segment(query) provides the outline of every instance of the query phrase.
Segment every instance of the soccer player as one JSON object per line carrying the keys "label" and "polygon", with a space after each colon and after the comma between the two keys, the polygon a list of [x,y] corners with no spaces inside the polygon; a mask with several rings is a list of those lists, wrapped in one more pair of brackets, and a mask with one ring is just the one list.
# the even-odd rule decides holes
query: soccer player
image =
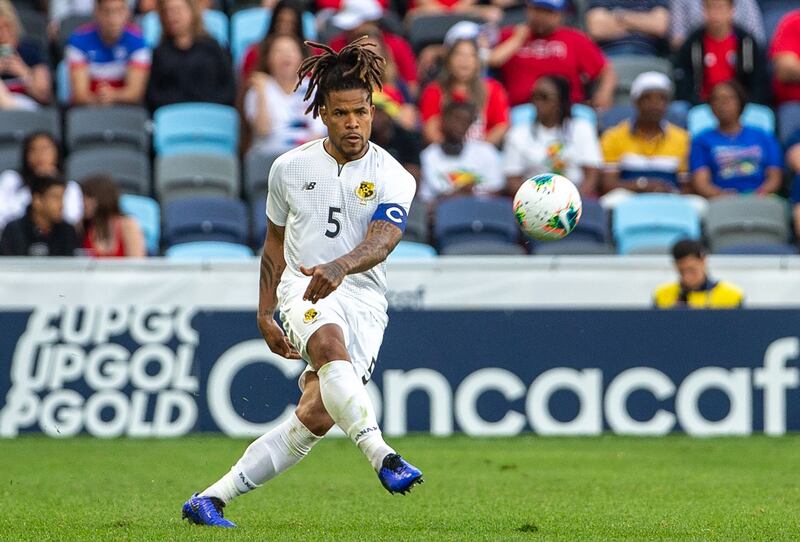
{"label": "soccer player", "polygon": [[[382,60],[361,37],[337,53],[325,45],[308,43],[325,52],[304,61],[298,72],[299,82],[310,76],[306,100],[314,96],[307,113],[321,116],[329,135],[285,153],[274,162],[269,175],[267,207],[268,229],[261,260],[258,325],[271,351],[286,357],[307,360],[308,366],[299,379],[302,394],[294,414],[276,428],[254,441],[228,473],[200,494],[196,494],[183,505],[182,515],[193,523],[232,528],[236,525],[223,517],[222,508],[234,498],[255,489],[300,461],[334,424],[338,424],[369,460],[383,486],[391,493],[404,493],[423,480],[421,471],[404,460],[384,440],[364,384],[370,379],[387,322],[384,261],[400,240],[415,191],[415,180],[392,156],[369,140],[374,109],[371,99],[373,89],[381,86]],[[278,308],[285,333],[272,316]]]}

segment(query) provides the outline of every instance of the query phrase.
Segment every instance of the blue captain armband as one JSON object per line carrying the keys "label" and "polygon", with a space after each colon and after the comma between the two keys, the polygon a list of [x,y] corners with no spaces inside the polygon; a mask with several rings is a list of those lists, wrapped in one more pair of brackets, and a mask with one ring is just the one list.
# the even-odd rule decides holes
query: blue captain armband
{"label": "blue captain armband", "polygon": [[407,214],[406,210],[400,204],[388,203],[379,204],[371,219],[371,221],[381,220],[386,221],[397,226],[400,230],[404,232],[406,224]]}

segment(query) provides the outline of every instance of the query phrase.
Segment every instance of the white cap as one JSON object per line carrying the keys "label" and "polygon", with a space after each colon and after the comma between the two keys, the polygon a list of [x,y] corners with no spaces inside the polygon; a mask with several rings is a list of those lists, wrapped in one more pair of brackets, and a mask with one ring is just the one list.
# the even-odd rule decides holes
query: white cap
{"label": "white cap", "polygon": [[469,21],[460,21],[450,28],[445,35],[443,42],[446,47],[450,47],[458,41],[467,40],[476,40],[481,32],[481,26],[475,22]]}
{"label": "white cap", "polygon": [[635,101],[639,99],[645,92],[652,91],[662,91],[671,96],[673,92],[673,86],[672,82],[668,76],[660,72],[651,71],[640,74],[634,80],[631,87],[631,98]]}
{"label": "white cap", "polygon": [[383,14],[383,10],[377,0],[343,0],[340,10],[332,17],[332,21],[333,25],[340,29],[347,31],[354,29],[366,22],[375,21],[381,18]]}

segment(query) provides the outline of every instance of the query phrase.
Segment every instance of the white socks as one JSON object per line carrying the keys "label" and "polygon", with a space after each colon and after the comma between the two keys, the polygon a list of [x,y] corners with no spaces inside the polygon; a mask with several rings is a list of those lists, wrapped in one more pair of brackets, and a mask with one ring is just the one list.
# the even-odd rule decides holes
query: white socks
{"label": "white socks", "polygon": [[374,413],[374,409],[367,392],[361,380],[357,375],[351,363],[343,360],[335,360],[323,365],[317,372],[319,377],[322,400],[327,411],[333,419],[359,448],[369,460],[376,471],[380,469],[385,455],[395,452],[384,441]]}
{"label": "white socks", "polygon": [[291,467],[307,455],[313,446],[323,438],[315,435],[304,426],[294,413],[286,421],[251,443],[239,461],[218,481],[199,495],[217,497],[226,503],[240,495],[258,487]]}

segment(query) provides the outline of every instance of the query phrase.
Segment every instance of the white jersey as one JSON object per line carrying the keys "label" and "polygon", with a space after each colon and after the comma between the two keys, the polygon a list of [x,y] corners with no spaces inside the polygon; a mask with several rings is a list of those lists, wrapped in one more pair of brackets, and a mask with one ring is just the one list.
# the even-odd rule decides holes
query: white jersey
{"label": "white jersey", "polygon": [[[301,265],[308,268],[331,261],[351,251],[365,239],[370,222],[374,219],[388,220],[403,228],[416,188],[415,179],[388,152],[371,142],[364,157],[341,165],[325,150],[321,139],[307,143],[280,156],[272,165],[268,181],[267,216],[274,224],[285,227],[284,252],[286,266],[278,290],[278,296],[282,303],[287,296],[296,295],[300,281],[306,284],[311,280],[298,270]],[[381,263],[368,271],[346,276],[336,292],[382,311],[387,309],[385,263]]]}

